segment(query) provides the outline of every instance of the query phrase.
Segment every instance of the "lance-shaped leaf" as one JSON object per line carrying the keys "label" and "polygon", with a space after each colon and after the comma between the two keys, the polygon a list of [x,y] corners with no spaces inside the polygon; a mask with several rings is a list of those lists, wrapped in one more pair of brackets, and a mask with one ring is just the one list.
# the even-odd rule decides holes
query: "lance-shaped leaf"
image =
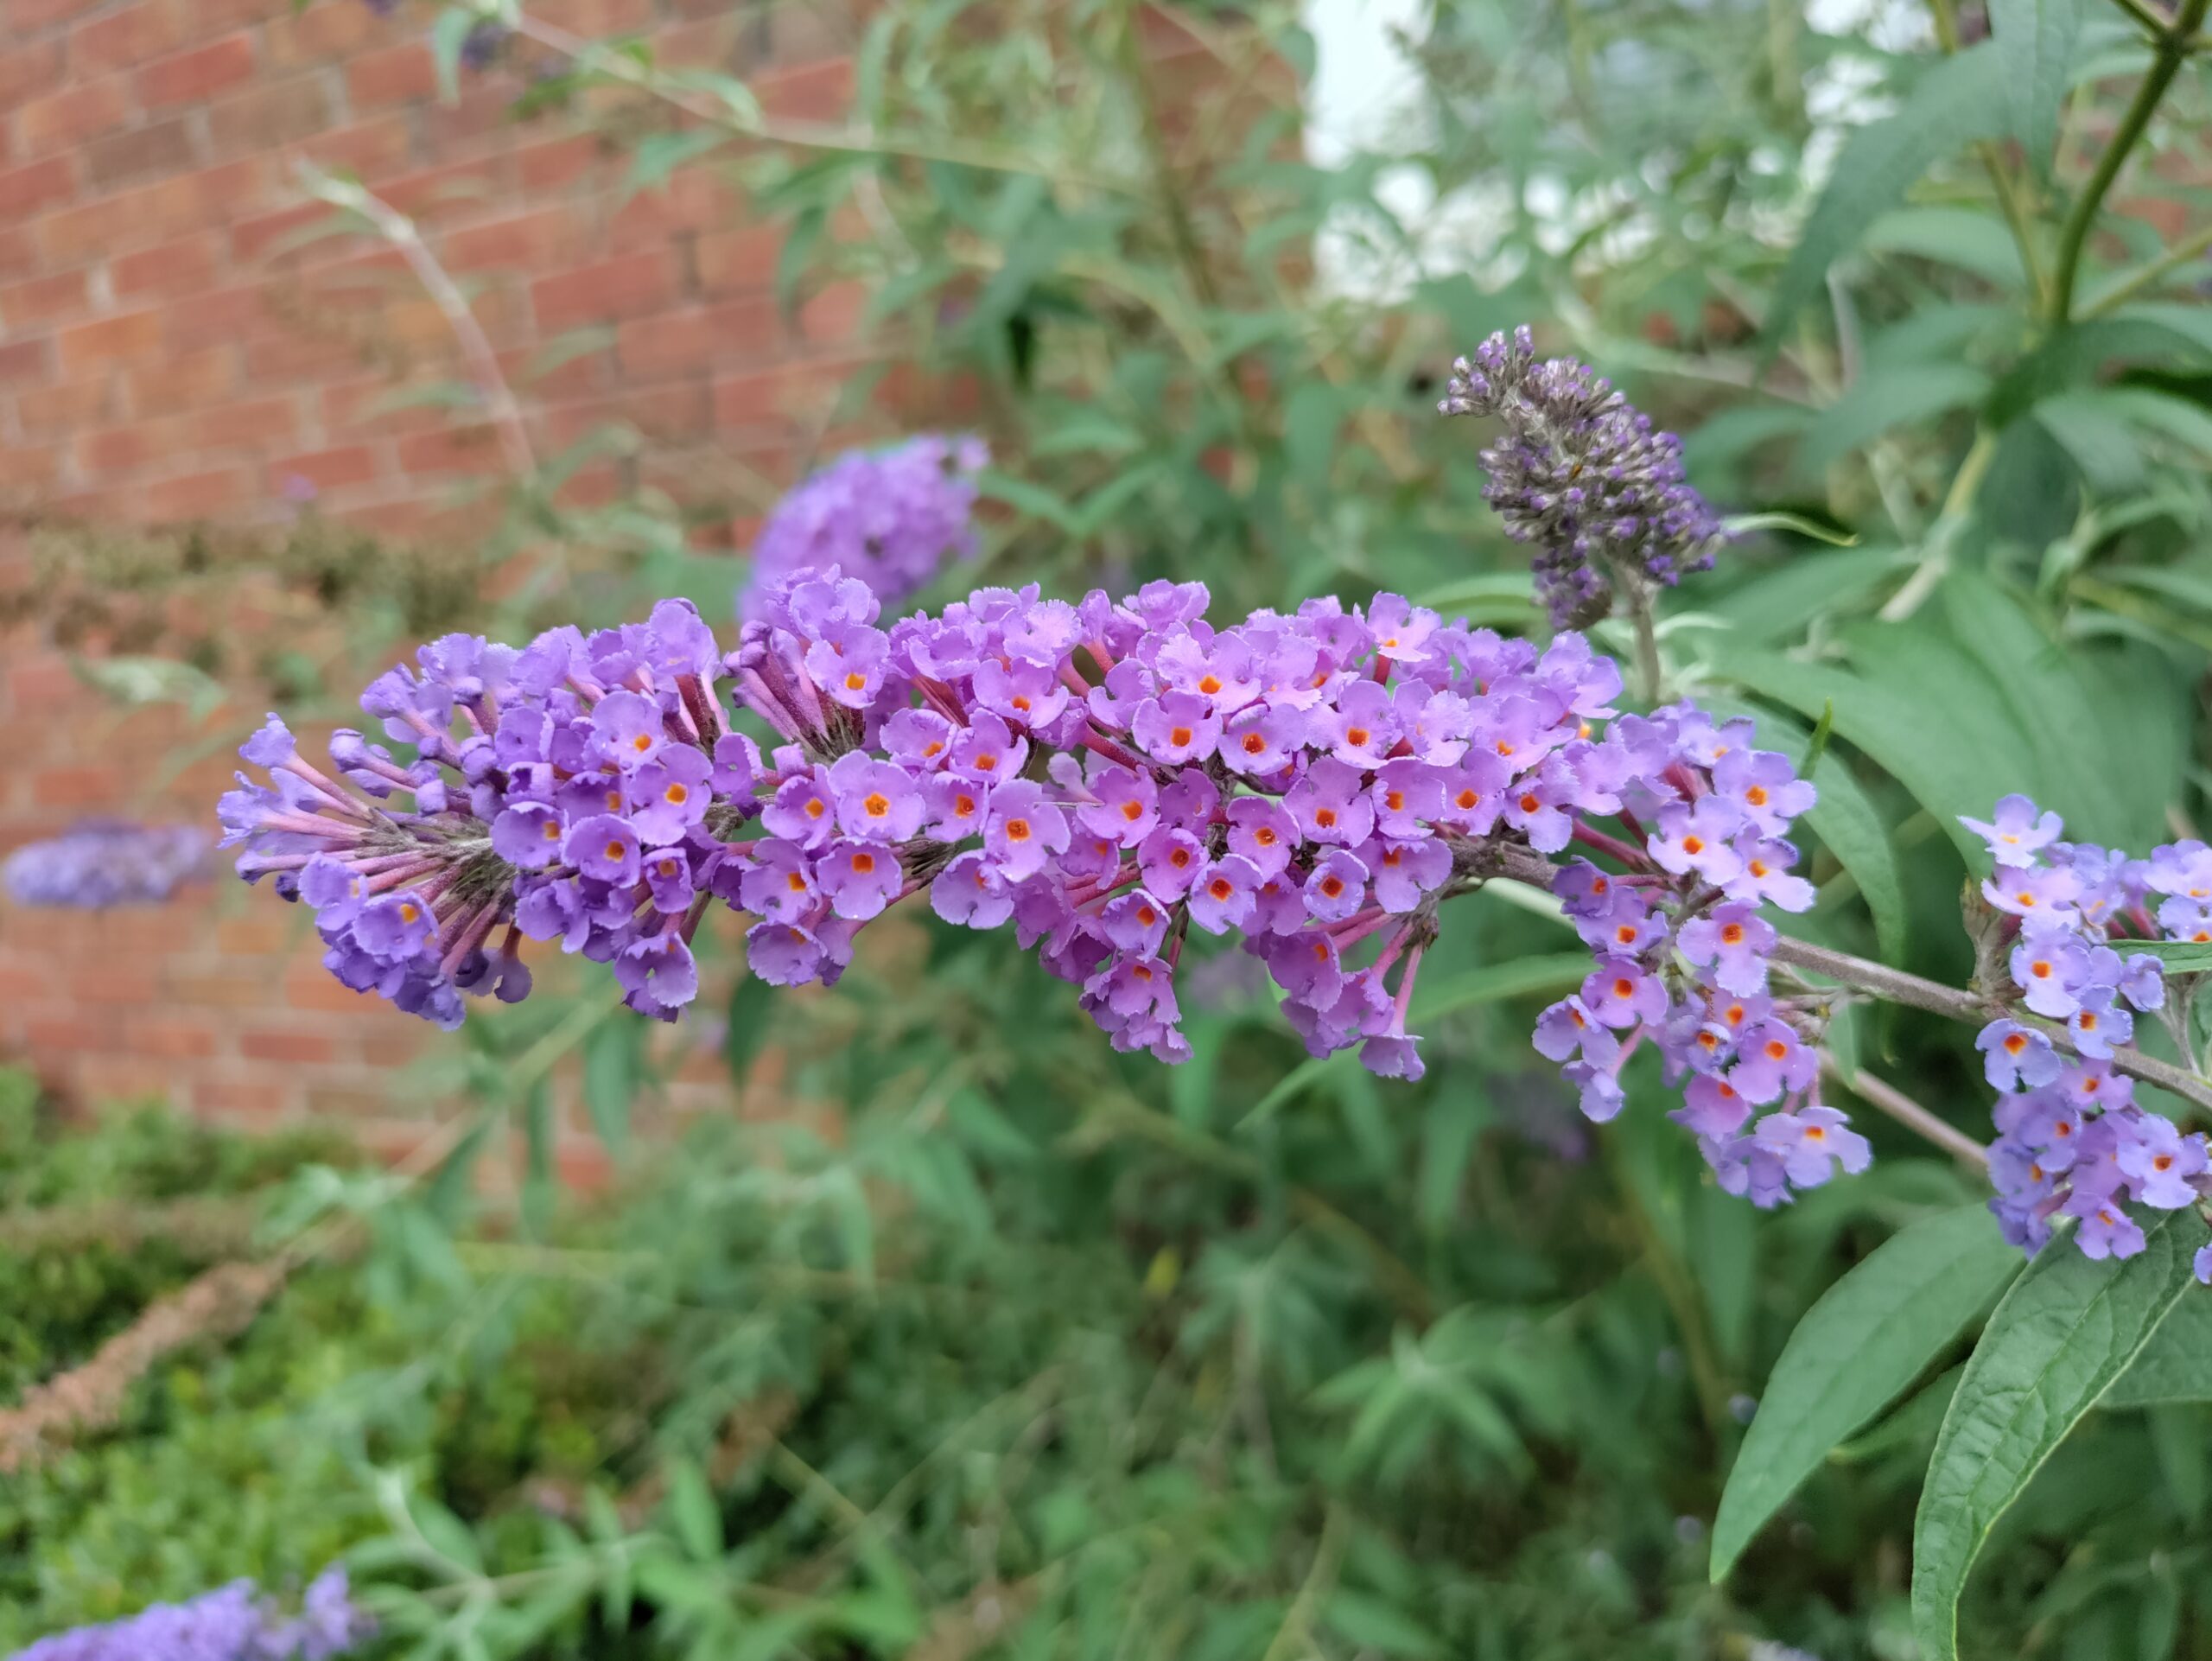
{"label": "lance-shaped leaf", "polygon": [[1830,1289],[1799,1323],[1778,1359],[1730,1476],[1714,1522],[1710,1573],[1715,1582],[1724,1578],[1755,1535],[1828,1454],[1894,1403],[2018,1272],[2023,1259],[2002,1238],[1985,1208],[1975,1204],[1926,1218],[1893,1236]]}

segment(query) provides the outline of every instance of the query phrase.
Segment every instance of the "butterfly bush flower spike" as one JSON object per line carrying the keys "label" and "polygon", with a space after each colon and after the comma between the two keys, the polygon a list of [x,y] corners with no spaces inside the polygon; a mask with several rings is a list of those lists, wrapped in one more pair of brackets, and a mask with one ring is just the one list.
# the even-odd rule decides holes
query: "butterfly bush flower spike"
{"label": "butterfly bush flower spike", "polygon": [[[2031,1253],[2050,1241],[2056,1219],[2074,1219],[2075,1244],[2090,1257],[2129,1257],[2144,1249],[2145,1237],[2128,1205],[2176,1211],[2212,1198],[2212,1162],[2203,1133],[2188,1133],[2134,1101],[2133,1081],[2110,1066],[2114,1047],[2131,1041],[2138,1017],[2167,1011],[2168,994],[2159,958],[2130,944],[2212,940],[2212,850],[2196,840],[2162,846],[2142,861],[2092,844],[2065,842],[2060,817],[2016,794],[2000,800],[1990,821],[1961,818],[1988,847],[1994,866],[1980,895],[2002,922],[1998,941],[2017,1009],[1986,1023],[1977,1040],[1988,1083],[1998,1091],[1989,1166],[1997,1196],[1989,1203],[2009,1239]],[[2212,1282],[2212,1247],[2196,1257],[2198,1278]]]}
{"label": "butterfly bush flower spike", "polygon": [[883,451],[849,453],[806,480],[783,499],[763,526],[755,548],[753,582],[739,601],[741,619],[756,618],[770,591],[803,572],[835,568],[867,585],[886,606],[898,606],[936,577],[944,566],[974,552],[973,510],[976,496],[976,476],[988,462],[988,450],[980,439],[924,434]]}
{"label": "butterfly bush flower spike", "polygon": [[96,910],[126,905],[161,903],[199,873],[212,843],[206,832],[194,826],[94,823],[79,825],[60,837],[24,845],[10,854],[0,869],[0,885],[16,906]]}
{"label": "butterfly bush flower spike", "polygon": [[11,1661],[331,1661],[359,1651],[374,1636],[375,1624],[353,1603],[345,1570],[333,1568],[308,1587],[296,1615],[284,1614],[273,1600],[262,1596],[245,1580],[181,1604],[156,1604],[128,1619],[74,1629],[41,1639],[16,1653]]}
{"label": "butterfly bush flower spike", "polygon": [[1480,454],[1490,477],[1484,494],[1514,538],[1534,544],[1538,592],[1557,625],[1583,625],[1609,614],[1619,585],[1674,587],[1685,574],[1708,569],[1726,531],[1713,510],[1685,480],[1679,439],[1659,430],[1605,379],[1573,359],[1538,360],[1526,327],[1490,337],[1471,355],[1456,360],[1440,412],[1499,417],[1503,430]]}

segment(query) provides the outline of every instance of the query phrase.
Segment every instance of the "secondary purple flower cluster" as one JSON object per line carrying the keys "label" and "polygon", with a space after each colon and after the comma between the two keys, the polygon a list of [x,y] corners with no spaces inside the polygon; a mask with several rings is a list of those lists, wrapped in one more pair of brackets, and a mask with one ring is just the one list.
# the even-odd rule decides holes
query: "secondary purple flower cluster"
{"label": "secondary purple flower cluster", "polygon": [[1606,614],[1621,584],[1675,586],[1683,575],[1709,568],[1726,529],[1708,503],[1685,482],[1679,439],[1659,430],[1605,379],[1573,359],[1537,360],[1528,328],[1491,335],[1471,356],[1458,360],[1440,409],[1446,415],[1498,416],[1504,430],[1481,454],[1490,475],[1484,498],[1500,515],[1510,535],[1534,545],[1537,588],[1556,625],[1584,625]]}
{"label": "secondary purple flower cluster", "polygon": [[973,553],[976,476],[988,462],[988,452],[981,439],[925,434],[882,451],[850,453],[807,479],[784,498],[765,524],[755,548],[753,582],[739,601],[741,618],[758,618],[772,594],[807,572],[835,568],[866,583],[887,606],[898,606],[932,580],[949,562]]}
{"label": "secondary purple flower cluster", "polygon": [[1793,872],[1798,852],[1788,838],[1793,820],[1814,805],[1815,792],[1783,754],[1756,749],[1749,721],[1719,723],[1688,703],[1615,722],[1600,742],[1569,748],[1563,757],[1585,782],[1577,805],[1587,815],[1617,819],[1629,840],[1583,824],[1577,837],[1622,869],[1610,871],[1579,856],[1562,869],[1553,888],[1598,963],[1580,990],[1542,1013],[1533,1041],[1578,1090],[1585,1113],[1608,1121],[1622,1108],[1621,1066],[1647,1041],[1659,1052],[1669,1083],[1684,1084],[1684,1105],[1669,1116],[1691,1131],[1724,1187],[1765,1208],[1869,1161],[1869,1148],[1840,1112],[1821,1103],[1815,1000],[1770,992],[1769,960],[1778,935],[1761,907],[1802,913],[1815,902],[1812,885]]}
{"label": "secondary purple flower cluster", "polygon": [[[2025,1019],[1993,1019],[1977,1039],[1989,1083],[2000,1092],[1993,1114],[2000,1134],[1989,1152],[1998,1197],[1990,1203],[2008,1238],[2031,1253],[2049,1241],[2054,1216],[2076,1219],[2075,1242],[2090,1258],[2132,1257],[2145,1247],[2143,1231],[2124,1207],[2130,1201],[2171,1212],[2212,1197],[2212,1162],[2203,1133],[2183,1134],[2169,1120],[2135,1104],[2133,1081],[2111,1066],[2114,1049],[2133,1039],[2137,1015],[2163,1011],[2168,1000],[2162,962],[2153,954],[2116,948],[2128,939],[2212,943],[2212,849],[2196,840],[2163,846],[2141,861],[2091,844],[2063,842],[2062,819],[2016,794],[2001,799],[1991,821],[1961,820],[1988,844],[1996,868],[1981,889],[1987,904],[2012,919],[2007,967]],[[2196,1255],[2198,1277],[2212,1282],[2212,1245]],[[2050,1036],[2062,1022],[2068,1047],[2062,1051]]]}
{"label": "secondary purple flower cluster", "polygon": [[54,838],[27,844],[14,851],[0,869],[0,881],[16,905],[98,910],[123,905],[160,903],[197,872],[209,849],[209,837],[197,827],[181,825],[151,826],[122,823],[87,823]]}
{"label": "secondary purple flower cluster", "polygon": [[10,1661],[334,1661],[372,1637],[375,1625],[353,1604],[344,1569],[332,1568],[307,1588],[298,1616],[286,1616],[245,1580],[182,1604],[158,1604],[125,1620],[73,1630],[42,1639],[16,1653]]}

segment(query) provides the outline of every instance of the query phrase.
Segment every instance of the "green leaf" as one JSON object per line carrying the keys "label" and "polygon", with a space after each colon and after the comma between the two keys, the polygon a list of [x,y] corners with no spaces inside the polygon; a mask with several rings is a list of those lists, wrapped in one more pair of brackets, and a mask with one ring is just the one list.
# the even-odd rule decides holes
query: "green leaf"
{"label": "green leaf", "polygon": [[1973,1205],[1936,1214],[1898,1232],[1837,1282],[1799,1322],[1777,1359],[1726,1486],[1713,1527],[1710,1574],[1715,1583],[1724,1579],[1756,1534],[1829,1453],[1897,1400],[2020,1270],[2020,1254],[2005,1243],[1983,1206]]}
{"label": "green leaf", "polygon": [[1817,477],[1823,470],[1894,428],[1980,402],[1990,391],[1990,378],[1980,370],[1963,364],[1935,362],[1870,368],[1807,430],[1796,463],[1801,477]]}
{"label": "green leaf", "polygon": [[480,19],[473,5],[448,6],[434,22],[429,38],[441,100],[448,104],[457,102],[461,58],[463,46]]}
{"label": "green leaf", "polygon": [[1800,633],[1810,614],[1847,608],[1910,562],[1900,549],[1888,547],[1834,552],[1807,551],[1792,555],[1725,595],[1700,603],[1697,617],[1726,624],[1735,644],[1770,644]]}
{"label": "green leaf", "polygon": [[2137,939],[2116,939],[2111,944],[2124,955],[2145,955],[2158,958],[2167,975],[2192,974],[2212,971],[2212,945],[2191,941],[2153,941]]}
{"label": "green leaf", "polygon": [[1076,518],[1067,505],[1052,492],[1026,480],[987,468],[977,475],[977,492],[985,498],[1007,504],[1033,519],[1043,519],[1071,536],[1077,534]]}
{"label": "green leaf", "polygon": [[1967,270],[2000,288],[2018,290],[2025,281],[2018,249],[2003,222],[1992,213],[1959,207],[1919,206],[1900,208],[1881,216],[1867,231],[1863,245],[1878,251],[1912,255]]}
{"label": "green leaf", "polygon": [[742,1089],[754,1058],[780,1003],[769,990],[748,976],[741,978],[730,996],[724,1039],[724,1053],[734,1084]]}
{"label": "green leaf", "polygon": [[1356,1650],[1414,1658],[1442,1657],[1447,1652],[1440,1640],[1404,1612],[1380,1597],[1339,1588],[1330,1594],[1322,1615],[1324,1623]]}
{"label": "green leaf", "polygon": [[[1580,984],[1591,971],[1592,962],[1586,953],[1559,953],[1487,965],[1438,983],[1421,983],[1408,1011],[1408,1023],[1415,1029],[1469,1008],[1524,994],[1563,993]],[[1353,1061],[1353,1052],[1345,1051],[1325,1059],[1307,1060],[1281,1079],[1240,1122],[1238,1129],[1249,1129],[1302,1093],[1327,1073]]]}
{"label": "green leaf", "polygon": [[1935,162],[1977,139],[1995,137],[2004,130],[2008,105],[2004,60],[1985,43],[1944,60],[1922,76],[1895,114],[1859,130],[1844,144],[1833,173],[1780,279],[1764,324],[1770,351],[1779,345],[1797,313],[1819,289],[1831,266],[1857,245],[1869,226]]}
{"label": "green leaf", "polygon": [[664,187],[677,168],[709,154],[731,142],[728,132],[710,127],[683,130],[651,133],[639,142],[633,152],[632,165],[616,200],[617,208],[639,194]]}
{"label": "green leaf", "polygon": [[70,669],[80,679],[110,698],[128,704],[178,703],[183,705],[196,723],[226,702],[229,695],[219,683],[190,664],[165,658],[134,655],[97,658],[72,658]]}
{"label": "green leaf", "polygon": [[619,1155],[627,1144],[632,1103],[638,1085],[640,1057],[638,1023],[624,1020],[600,1022],[585,1039],[582,1068],[582,1089],[587,1109],[595,1131],[610,1155]]}
{"label": "green leaf", "polygon": [[721,1516],[705,1477],[695,1461],[679,1458],[671,1462],[668,1471],[667,1504],[679,1540],[694,1562],[710,1566],[721,1559],[724,1543]]}
{"label": "green leaf", "polygon": [[1993,1528],[2079,1420],[2130,1366],[2192,1282],[2189,1244],[2195,1235],[2177,1223],[2183,1213],[2163,1213],[2146,1225],[2145,1249],[2130,1259],[2093,1261],[2061,1239],[2041,1253],[1997,1308],[1961,1381],[1934,1450],[1916,1522],[1911,1589],[1914,1630],[1925,1661],[1956,1661],[1958,1604],[1970,1571]]}
{"label": "green leaf", "polygon": [[2039,178],[2050,179],[2056,147],[2060,110],[2068,89],[2069,73],[2082,24],[2080,0],[1989,0],[1989,20],[2011,99],[2011,131],[2019,141]]}
{"label": "green leaf", "polygon": [[2189,1291],[2175,1304],[2134,1361],[2100,1401],[2099,1406],[2108,1409],[2135,1407],[2158,1403],[2212,1400],[2212,1291]]}

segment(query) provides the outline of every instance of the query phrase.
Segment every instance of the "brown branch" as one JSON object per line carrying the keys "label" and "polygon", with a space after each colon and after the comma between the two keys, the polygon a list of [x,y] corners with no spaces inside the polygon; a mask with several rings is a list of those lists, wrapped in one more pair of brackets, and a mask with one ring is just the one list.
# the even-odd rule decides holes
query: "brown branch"
{"label": "brown branch", "polygon": [[1985,1147],[1891,1085],[1862,1069],[1848,1075],[1830,1053],[1821,1052],[1822,1070],[1872,1106],[1947,1151],[1977,1172],[1986,1171],[1989,1159]]}

